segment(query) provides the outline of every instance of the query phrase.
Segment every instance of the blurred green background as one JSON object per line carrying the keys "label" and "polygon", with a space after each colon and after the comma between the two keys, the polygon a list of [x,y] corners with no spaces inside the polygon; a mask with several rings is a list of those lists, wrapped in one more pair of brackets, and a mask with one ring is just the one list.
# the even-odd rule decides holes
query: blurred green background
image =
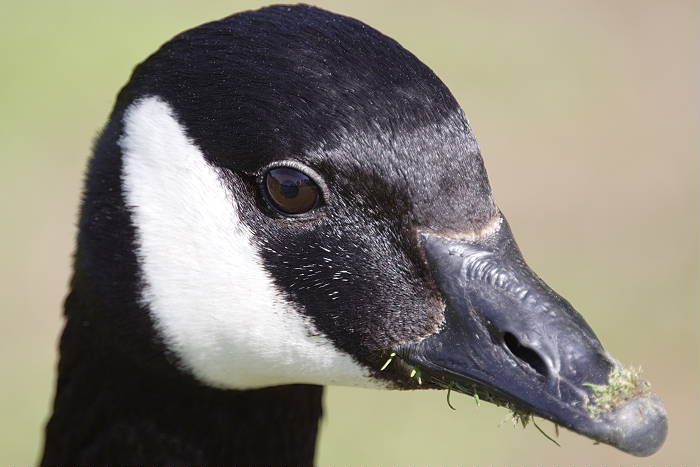
{"label": "blurred green background", "polygon": [[[329,388],[317,460],[321,465],[356,465],[689,465],[698,463],[698,183],[698,7],[694,1],[479,1],[432,2],[320,1],[317,5],[359,18],[398,40],[427,64],[446,82],[467,112],[479,139],[498,203],[510,221],[523,252],[535,270],[583,314],[611,353],[626,364],[642,365],[655,390],[666,400],[670,422],[669,441],[655,457],[639,460],[564,431],[556,448],[533,428],[497,427],[507,411],[475,403],[467,397],[455,398],[456,412],[449,410],[441,392],[385,392],[346,388]],[[174,34],[198,24],[263,4],[251,1],[216,1],[24,2],[3,0],[0,21],[0,206],[2,218],[0,283],[0,464],[28,465],[37,461],[55,380],[56,342],[61,326],[61,303],[66,292],[83,172],[93,138],[105,121],[117,90],[127,81],[132,67]],[[551,432],[551,423],[539,423]]]}

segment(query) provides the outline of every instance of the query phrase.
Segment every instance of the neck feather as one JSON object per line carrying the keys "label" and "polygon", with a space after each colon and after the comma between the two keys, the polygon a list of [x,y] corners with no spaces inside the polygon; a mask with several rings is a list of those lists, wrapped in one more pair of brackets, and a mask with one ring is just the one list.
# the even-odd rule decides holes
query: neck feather
{"label": "neck feather", "polygon": [[90,319],[90,314],[72,312],[78,301],[74,291],[66,301],[67,322],[61,341],[61,354],[54,412],[47,426],[45,449],[41,465],[105,465],[109,464],[138,465],[309,465],[313,463],[317,430],[322,408],[322,386],[291,385],[244,391],[221,390],[203,386],[174,370],[163,371],[163,365],[137,361],[109,346],[109,339],[102,339]]}

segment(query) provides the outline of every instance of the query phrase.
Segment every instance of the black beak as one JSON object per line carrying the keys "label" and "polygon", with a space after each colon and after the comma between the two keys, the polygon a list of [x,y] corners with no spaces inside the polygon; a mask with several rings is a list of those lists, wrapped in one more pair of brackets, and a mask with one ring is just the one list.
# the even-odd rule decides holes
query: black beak
{"label": "black beak", "polygon": [[397,351],[405,361],[420,368],[423,380],[477,394],[484,399],[545,418],[572,430],[635,455],[646,456],[656,452],[665,440],[667,429],[666,412],[660,399],[649,393],[645,381],[626,381],[608,385],[622,368],[604,350],[593,331],[567,301],[552,290],[527,266],[513,238],[507,222],[503,218],[495,231],[475,239],[459,239],[427,233],[419,234],[432,274],[446,302],[445,323],[439,332],[417,343],[405,345]]}

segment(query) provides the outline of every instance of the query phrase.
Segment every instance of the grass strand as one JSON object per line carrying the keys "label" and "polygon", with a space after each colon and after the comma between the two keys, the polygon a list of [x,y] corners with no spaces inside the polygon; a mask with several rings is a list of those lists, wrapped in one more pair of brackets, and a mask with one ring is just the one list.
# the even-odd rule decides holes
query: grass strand
{"label": "grass strand", "polygon": [[[549,435],[537,424],[535,419],[532,416],[532,422],[536,429],[545,437],[559,447],[561,447],[561,445],[554,439]],[[556,435],[558,436],[558,425],[555,424]]]}
{"label": "grass strand", "polygon": [[453,386],[453,382],[450,382],[447,388],[447,394],[446,398],[447,400],[447,404],[452,410],[456,410],[456,408],[451,404],[450,397],[452,390]]}

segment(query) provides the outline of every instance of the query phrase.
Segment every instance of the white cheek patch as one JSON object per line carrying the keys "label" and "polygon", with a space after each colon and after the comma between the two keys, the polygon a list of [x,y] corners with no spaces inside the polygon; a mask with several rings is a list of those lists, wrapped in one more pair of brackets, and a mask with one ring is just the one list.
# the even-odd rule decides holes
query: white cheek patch
{"label": "white cheek patch", "polygon": [[130,106],[124,117],[124,133],[119,142],[123,156],[122,180],[124,196],[136,231],[137,257],[141,268],[142,300],[149,310],[158,332],[189,372],[204,383],[218,387],[242,389],[294,383],[333,384],[376,387],[382,383],[369,377],[366,369],[339,350],[281,296],[267,272],[251,240],[251,230],[239,219],[237,204],[231,192],[222,181],[217,170],[205,160],[201,151],[186,135],[185,129],[177,122],[169,105],[158,97],[149,97],[137,101]]}

